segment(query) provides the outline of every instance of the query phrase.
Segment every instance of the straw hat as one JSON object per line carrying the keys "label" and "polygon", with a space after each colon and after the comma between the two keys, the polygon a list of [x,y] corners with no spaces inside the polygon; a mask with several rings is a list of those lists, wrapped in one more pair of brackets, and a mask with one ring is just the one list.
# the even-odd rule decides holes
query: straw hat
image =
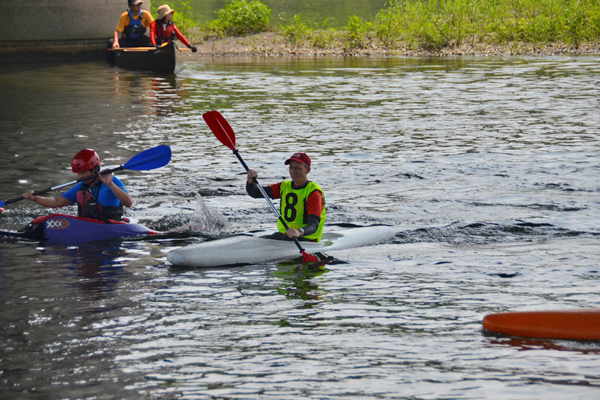
{"label": "straw hat", "polygon": [[169,5],[163,5],[159,7],[158,8],[158,19],[163,19],[167,14],[174,13],[175,11],[171,9]]}

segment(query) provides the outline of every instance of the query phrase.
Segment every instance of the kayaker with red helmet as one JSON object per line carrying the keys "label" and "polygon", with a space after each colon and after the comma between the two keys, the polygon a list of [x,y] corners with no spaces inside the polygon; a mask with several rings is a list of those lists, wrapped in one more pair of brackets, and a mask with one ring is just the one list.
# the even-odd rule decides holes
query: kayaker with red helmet
{"label": "kayaker with red helmet", "polygon": [[91,149],[83,149],[74,156],[71,164],[72,170],[80,179],[99,173],[97,177],[82,181],[60,196],[54,198],[37,196],[33,196],[34,190],[23,194],[23,197],[48,208],[56,208],[68,206],[77,203],[78,207],[78,216],[88,218],[104,220],[108,219],[120,221],[123,215],[123,206],[130,207],[133,203],[123,183],[108,170],[100,171],[101,161],[97,153]]}
{"label": "kayaker with red helmet", "polygon": [[[285,165],[289,165],[289,170],[291,181],[285,181],[263,188],[268,196],[273,199],[281,198],[280,213],[289,227],[287,231],[282,223],[278,220],[278,231],[272,237],[278,239],[290,240],[295,237],[300,239],[319,242],[321,238],[326,215],[324,194],[319,185],[314,182],[308,180],[307,175],[311,169],[311,160],[306,153],[294,153],[289,159],[285,161]],[[255,170],[248,170],[246,188],[248,194],[254,198],[263,198],[262,194],[253,181],[259,176]]]}

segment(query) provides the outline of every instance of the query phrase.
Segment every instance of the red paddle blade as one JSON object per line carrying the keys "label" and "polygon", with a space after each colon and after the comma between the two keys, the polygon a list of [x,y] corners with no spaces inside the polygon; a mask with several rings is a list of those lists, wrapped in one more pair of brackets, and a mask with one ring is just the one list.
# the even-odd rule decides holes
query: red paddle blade
{"label": "red paddle blade", "polygon": [[235,134],[233,130],[229,124],[225,119],[218,111],[214,110],[203,114],[203,118],[213,133],[217,138],[220,142],[235,152],[236,151],[235,144]]}
{"label": "red paddle blade", "polygon": [[309,254],[305,251],[302,251],[303,261],[304,262],[319,262],[320,260],[315,256]]}

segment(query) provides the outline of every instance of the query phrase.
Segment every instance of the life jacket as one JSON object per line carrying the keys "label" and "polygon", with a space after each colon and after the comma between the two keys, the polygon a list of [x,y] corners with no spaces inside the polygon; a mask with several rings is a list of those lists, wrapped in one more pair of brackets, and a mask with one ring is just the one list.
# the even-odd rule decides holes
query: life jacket
{"label": "life jacket", "polygon": [[[326,216],[324,195],[322,190],[319,185],[313,182],[309,182],[303,189],[294,189],[292,185],[292,181],[283,181],[280,185],[281,204],[280,209],[280,214],[286,222],[289,227],[297,229],[302,228],[308,224],[308,217],[307,200],[310,194],[316,190],[320,191],[323,196],[323,208],[320,217],[321,219],[317,231],[311,235],[303,236],[304,239],[320,241],[323,231]],[[284,234],[286,230],[280,220],[278,220],[278,230]]]}
{"label": "life jacket", "polygon": [[[121,221],[123,214],[123,205],[119,203],[119,206],[103,206],[98,203],[97,196],[99,195],[102,182],[91,187],[88,185],[82,185],[77,194],[78,216],[88,218],[100,220],[109,220]],[[96,195],[95,196],[93,188],[98,187]]]}
{"label": "life jacket", "polygon": [[155,32],[156,44],[159,45],[173,41],[176,35],[175,34],[174,25],[172,21],[170,21],[166,24],[166,28],[161,22],[157,21],[156,23]]}
{"label": "life jacket", "polygon": [[132,18],[135,16],[129,8],[127,11],[129,16],[129,24],[125,28],[123,32],[123,36],[128,39],[138,39],[146,32],[146,28],[142,26],[143,13],[142,9],[139,14],[137,19]]}

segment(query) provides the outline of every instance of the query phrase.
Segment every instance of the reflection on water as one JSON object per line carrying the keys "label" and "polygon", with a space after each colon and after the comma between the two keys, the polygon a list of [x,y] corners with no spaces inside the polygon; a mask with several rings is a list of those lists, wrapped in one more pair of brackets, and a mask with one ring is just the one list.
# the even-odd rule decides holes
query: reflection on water
{"label": "reflection on water", "polygon": [[311,300],[320,300],[319,296],[318,287],[314,282],[314,278],[320,276],[328,271],[325,263],[318,263],[303,265],[296,262],[279,263],[280,271],[274,272],[274,276],[281,278],[282,284],[277,291],[289,299],[300,299],[305,301],[301,308],[312,308]]}
{"label": "reflection on water", "polygon": [[[146,148],[167,143],[174,151],[169,166],[146,172],[124,171],[120,174],[136,202],[126,216],[143,223],[189,232],[189,236],[67,247],[0,238],[0,371],[0,397],[79,398],[89,397],[154,398],[416,398],[595,398],[600,379],[598,342],[546,341],[490,336],[481,330],[482,316],[494,312],[541,309],[598,307],[599,167],[598,56],[495,59],[215,59],[191,62],[175,77],[126,72],[97,63],[0,67],[0,85],[11,95],[0,98],[0,139],[4,155],[0,160],[0,198],[16,197],[31,188],[42,188],[73,180],[69,165],[73,153],[88,146],[97,149],[107,167],[119,165]],[[309,153],[314,161],[310,177],[324,188],[327,200],[327,228],[380,224],[393,225],[399,233],[384,244],[327,253],[324,265],[313,270],[294,261],[232,268],[185,270],[169,268],[165,256],[169,249],[239,231],[275,228],[275,219],[264,200],[247,198],[244,172],[234,155],[214,138],[202,119],[202,113],[218,108],[236,130],[236,147],[266,185],[288,176],[283,161],[297,149]],[[0,229],[17,229],[47,210],[19,201],[0,214]]]}
{"label": "reflection on water", "polygon": [[[101,330],[93,328],[103,326],[109,319],[129,319],[130,311],[137,306],[130,296],[122,296],[124,281],[135,282],[135,278],[128,273],[123,257],[127,253],[114,245],[90,245],[78,248],[35,247],[30,244],[0,244],[0,252],[4,255],[10,252],[11,257],[2,257],[2,298],[4,306],[1,311],[2,327],[2,394],[8,398],[35,395],[50,398],[62,397],[60,387],[68,386],[72,396],[86,397],[95,395],[93,387],[101,383],[106,386],[106,390],[116,395],[128,396],[130,391],[124,391],[122,383],[129,381],[129,377],[122,377],[117,373],[111,373],[111,362],[105,355],[118,353],[123,346],[118,339],[103,338]],[[48,371],[53,371],[49,377]]]}
{"label": "reflection on water", "polygon": [[537,339],[506,336],[489,332],[484,329],[483,334],[488,340],[486,346],[493,348],[499,348],[509,346],[522,351],[533,351],[543,349],[565,351],[573,351],[580,352],[584,354],[600,354],[600,343],[597,341],[581,340],[583,341],[569,340],[545,339]]}

